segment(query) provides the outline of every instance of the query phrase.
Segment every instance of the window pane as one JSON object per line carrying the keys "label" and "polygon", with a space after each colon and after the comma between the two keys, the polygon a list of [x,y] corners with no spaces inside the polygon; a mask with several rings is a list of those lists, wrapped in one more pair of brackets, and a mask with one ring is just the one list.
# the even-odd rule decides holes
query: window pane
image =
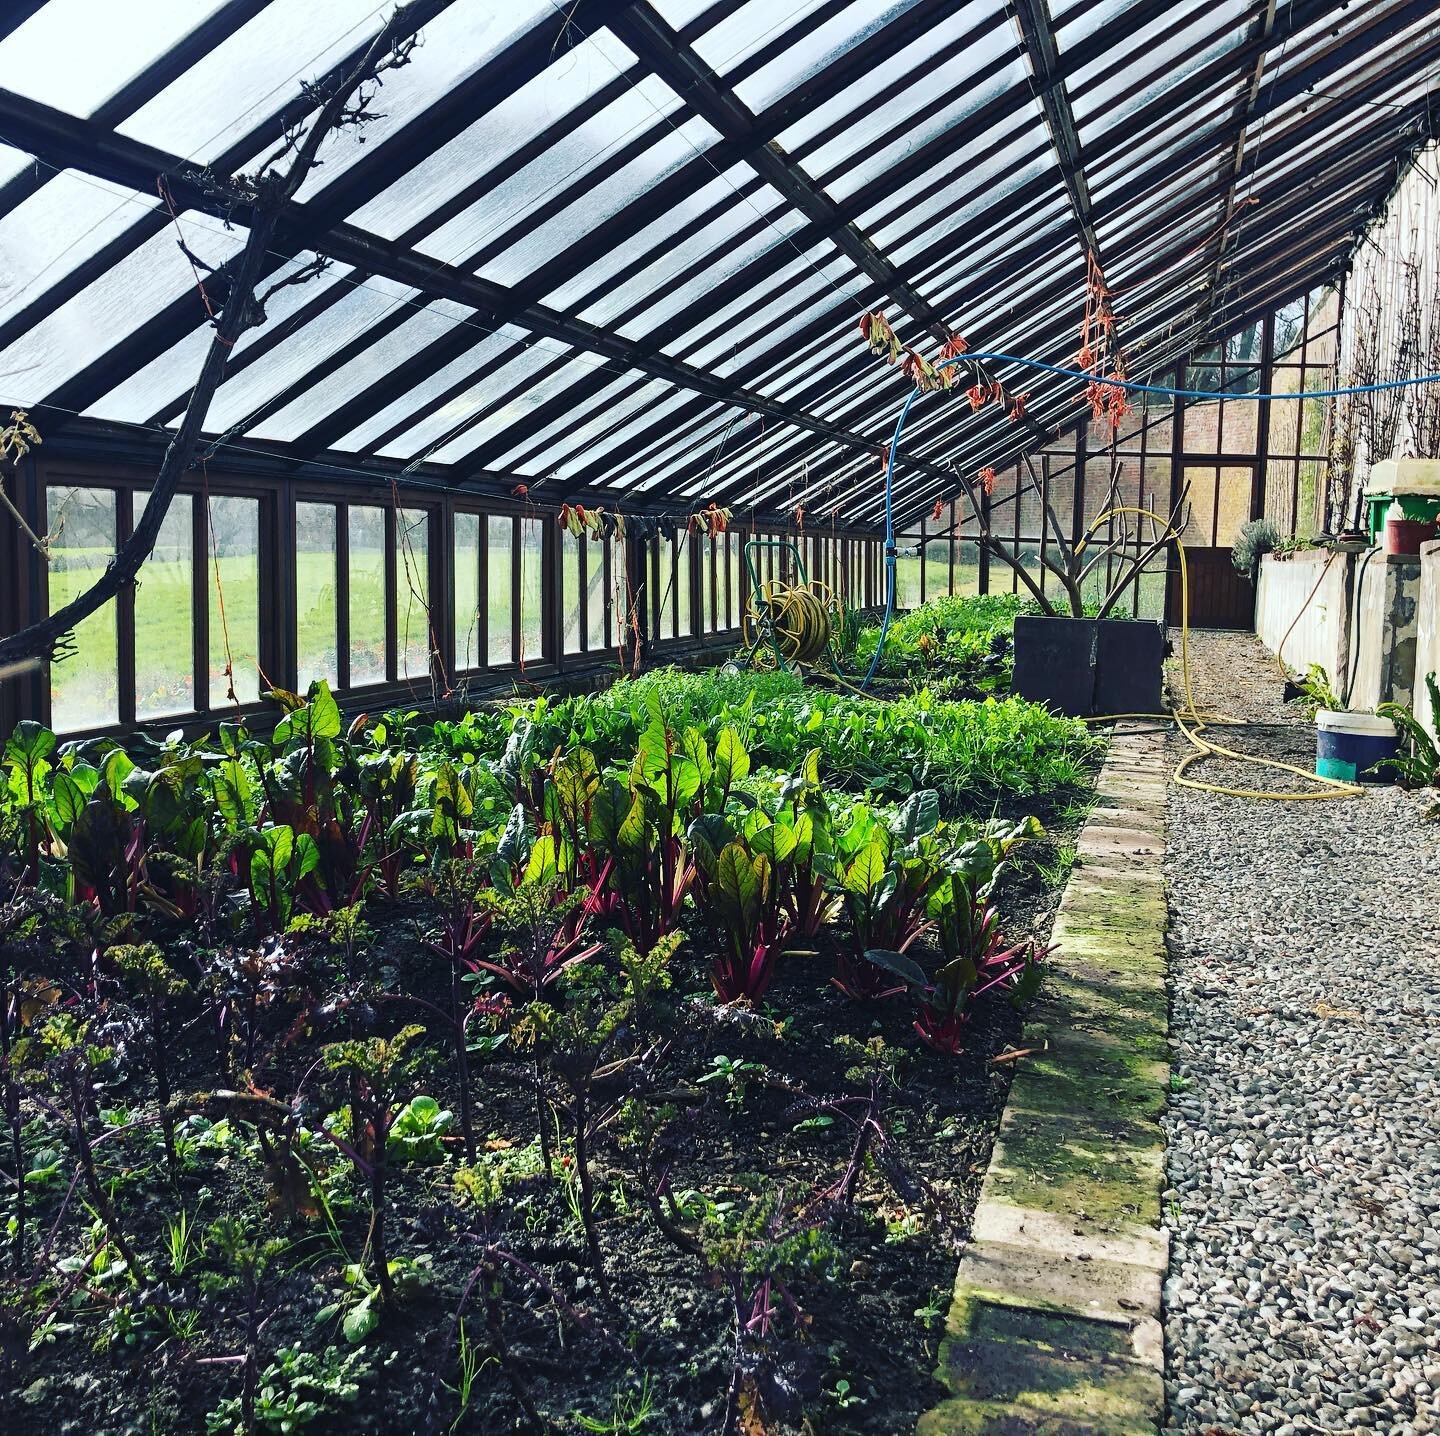
{"label": "window pane", "polygon": [[[135,595],[135,690],[137,718],[144,719],[194,710],[193,593],[193,499],[179,495],[171,501],[152,552],[141,568]],[[145,509],[149,493],[132,493],[133,521],[138,522]]]}
{"label": "window pane", "polygon": [[386,676],[385,533],[384,512],[378,508],[351,506],[348,512],[348,597],[350,640],[350,686],[383,682]]}
{"label": "window pane", "polygon": [[683,528],[678,531],[679,566],[675,579],[677,593],[678,635],[683,637],[692,634],[692,573],[695,566],[698,540]]}
{"label": "window pane", "polygon": [[543,658],[543,524],[542,520],[526,518],[521,521],[520,582],[521,656],[526,660]]}
{"label": "window pane", "polygon": [[313,680],[324,678],[333,688],[337,684],[338,618],[337,595],[336,508],[331,504],[296,503],[297,670],[297,684],[303,694]]}
{"label": "window pane", "polygon": [[453,549],[455,656],[457,667],[464,670],[481,667],[479,609],[479,574],[481,515],[457,512],[454,517],[454,545]]}
{"label": "window pane", "polygon": [[948,594],[950,585],[950,541],[946,539],[934,539],[927,541],[925,549],[925,593],[928,600]]}
{"label": "window pane", "polygon": [[1220,468],[1216,536],[1215,542],[1219,546],[1233,545],[1240,527],[1250,519],[1252,471],[1249,467],[1233,466]]}
{"label": "window pane", "polygon": [[563,651],[568,654],[581,651],[581,594],[585,586],[585,562],[580,539],[566,531],[561,538],[563,625]]}
{"label": "window pane", "polygon": [[592,539],[587,542],[587,649],[593,653],[602,653],[610,644],[607,597],[605,577],[605,561],[609,541]]}
{"label": "window pane", "polygon": [[672,638],[674,633],[674,542],[670,535],[662,533],[656,540],[657,555],[654,569],[655,575],[653,611],[655,616],[654,637],[657,641]]}
{"label": "window pane", "polygon": [[230,702],[251,703],[259,700],[259,500],[224,496],[209,500],[210,541],[212,550],[209,574],[209,702],[213,708]]}
{"label": "window pane", "polygon": [[[49,574],[49,608],[55,611],[90,587],[101,575],[116,547],[116,496],[113,491],[71,487],[50,487],[47,491],[47,526],[54,538]],[[52,728],[61,732],[118,722],[117,611],[115,603],[107,603],[73,630],[73,650],[50,665]]]}
{"label": "window pane", "polygon": [[[920,559],[917,553],[901,553],[896,561],[895,576],[896,592],[895,603],[898,608],[916,608],[922,601]],[[896,546],[902,549],[915,549],[919,542],[919,535],[909,535],[899,539]]]}
{"label": "window pane", "polygon": [[726,535],[729,550],[727,602],[725,608],[725,628],[738,627],[740,614],[746,597],[748,586],[748,573],[742,559],[742,539],[740,535]]}
{"label": "window pane", "polygon": [[509,517],[489,516],[488,521],[488,597],[487,601],[488,639],[487,662],[492,665],[511,663],[515,661],[513,642],[513,559],[514,521]]}
{"label": "window pane", "polygon": [[429,519],[427,510],[402,509],[397,520],[397,613],[396,628],[399,677],[407,679],[428,679],[430,672],[429,574],[428,553]]}

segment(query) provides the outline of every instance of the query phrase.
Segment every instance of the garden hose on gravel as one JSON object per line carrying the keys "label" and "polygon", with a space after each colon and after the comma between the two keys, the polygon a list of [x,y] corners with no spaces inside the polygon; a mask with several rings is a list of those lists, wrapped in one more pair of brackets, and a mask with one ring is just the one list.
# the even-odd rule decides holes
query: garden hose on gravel
{"label": "garden hose on gravel", "polygon": [[[1198,751],[1183,757],[1171,776],[1177,785],[1222,795],[1269,801],[1306,801],[1362,796],[1365,790],[1357,785],[1322,776],[1294,764],[1244,753],[1219,745],[1201,736],[1211,726],[1248,727],[1243,721],[1221,715],[1200,712],[1193,696],[1189,658],[1189,596],[1186,551],[1179,532],[1168,524],[1164,524],[1165,535],[1176,540],[1181,584],[1181,665],[1185,703],[1165,713],[1127,713],[1082,720],[1088,723],[1110,723],[1125,719],[1166,719],[1173,722],[1183,737]],[[1221,757],[1245,764],[1291,773],[1316,786],[1317,791],[1281,792],[1235,788],[1203,782],[1185,775],[1192,766],[1211,757]],[[1150,510],[1120,505],[1101,514],[1089,526],[1076,551],[1078,557],[1097,528],[1109,518],[1125,514],[1149,519],[1159,526],[1165,522]]]}

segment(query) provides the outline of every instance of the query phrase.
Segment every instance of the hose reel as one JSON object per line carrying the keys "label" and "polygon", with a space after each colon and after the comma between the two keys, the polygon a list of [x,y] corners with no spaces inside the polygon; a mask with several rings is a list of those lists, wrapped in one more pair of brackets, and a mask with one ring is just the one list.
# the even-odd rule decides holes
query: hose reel
{"label": "hose reel", "polygon": [[[766,669],[835,665],[831,645],[840,624],[840,601],[828,584],[809,580],[799,550],[792,541],[748,540],[743,550],[751,587],[741,611],[741,633],[751,666]],[[757,552],[769,549],[789,554],[797,581],[775,578],[761,580],[756,561]]]}

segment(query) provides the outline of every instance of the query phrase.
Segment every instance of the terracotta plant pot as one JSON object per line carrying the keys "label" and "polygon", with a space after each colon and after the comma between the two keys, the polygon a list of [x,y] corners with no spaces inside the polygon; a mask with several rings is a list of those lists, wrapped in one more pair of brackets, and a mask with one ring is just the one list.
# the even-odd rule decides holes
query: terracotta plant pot
{"label": "terracotta plant pot", "polygon": [[1384,527],[1384,550],[1387,555],[1417,556],[1423,544],[1436,536],[1437,526],[1434,520],[1419,520],[1400,518],[1387,518]]}

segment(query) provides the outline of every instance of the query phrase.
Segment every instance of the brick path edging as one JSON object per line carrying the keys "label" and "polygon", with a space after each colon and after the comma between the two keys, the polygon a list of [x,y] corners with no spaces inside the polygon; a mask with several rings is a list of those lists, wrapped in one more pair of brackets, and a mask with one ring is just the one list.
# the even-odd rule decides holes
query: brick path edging
{"label": "brick path edging", "polygon": [[1167,772],[1164,735],[1118,724],[1097,784],[1097,803],[1077,844],[1077,860],[1054,924],[1052,968],[1026,1028],[1025,1046],[1046,1049],[1022,1062],[1012,1086],[956,1285],[936,1374],[953,1394],[920,1420],[916,1436],[959,1436],[963,1433],[1153,1435],[1163,1415],[1161,1286],[1168,1260],[1168,1236],[1160,1221],[1165,1139],[1158,1121],[1168,1090],[1164,861]]}

